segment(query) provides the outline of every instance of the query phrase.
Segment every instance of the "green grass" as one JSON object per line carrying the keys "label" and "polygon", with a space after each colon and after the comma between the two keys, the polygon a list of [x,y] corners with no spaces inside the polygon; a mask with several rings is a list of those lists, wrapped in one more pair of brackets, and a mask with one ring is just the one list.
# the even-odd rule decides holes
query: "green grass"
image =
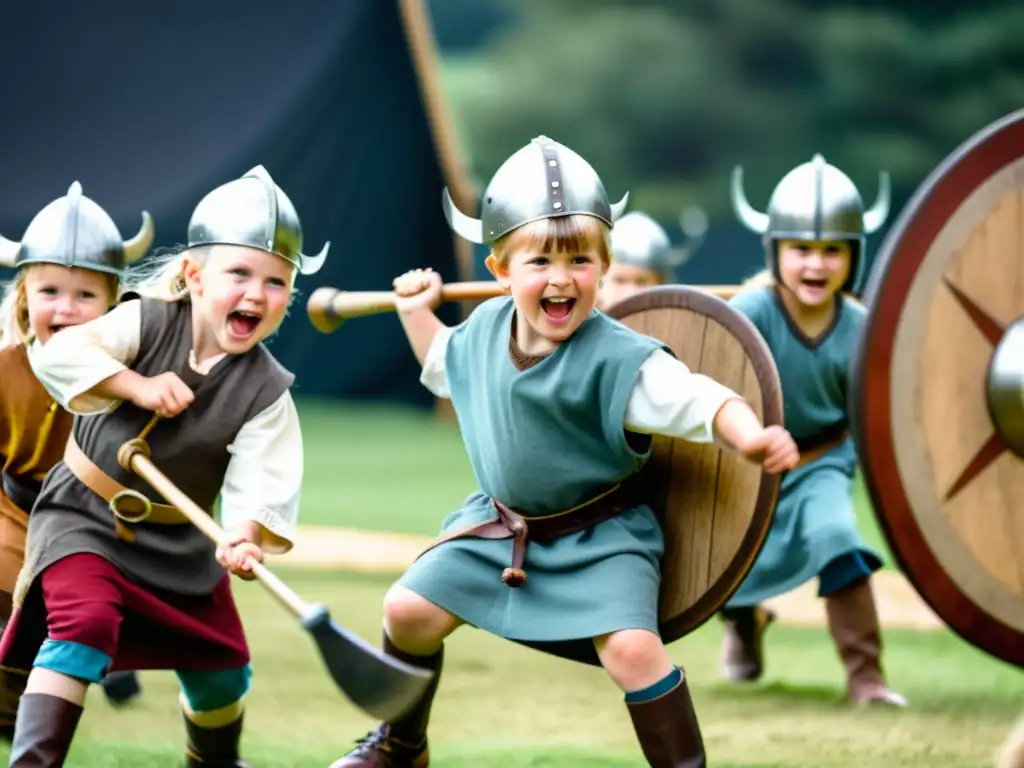
{"label": "green grass", "polygon": [[[345,406],[309,400],[298,402],[304,438],[306,463],[301,518],[302,524],[333,525],[371,530],[436,535],[444,516],[457,508],[477,485],[455,421],[438,419],[432,412],[379,406]],[[866,543],[882,552],[890,569],[893,562],[876,521],[862,481],[858,477],[853,494],[858,524]]]}
{"label": "green grass", "polygon": [[[718,681],[716,667],[722,627],[714,621],[670,647],[674,658],[686,666],[713,768],[810,768],[922,766],[948,768],[986,767],[1017,715],[1024,695],[1024,677],[945,633],[888,632],[886,663],[892,684],[909,697],[913,708],[903,711],[854,708],[842,702],[842,672],[823,630],[773,626],[768,634],[767,678],[753,687],[737,689]],[[601,670],[561,661],[473,630],[460,628],[449,641],[445,669],[432,724],[433,764],[440,768],[621,767],[644,765],[618,690]],[[323,674],[311,642],[258,585],[237,583],[235,589],[253,650],[256,675],[248,710],[244,754],[256,768],[325,768],[374,722],[346,702]],[[176,712],[176,686],[170,672],[143,672],[144,700],[123,711],[112,710],[94,688],[68,763],[75,768],[181,766],[182,731]],[[378,643],[382,600],[389,578],[280,570],[283,578],[308,599],[326,601],[336,619],[366,638]]]}

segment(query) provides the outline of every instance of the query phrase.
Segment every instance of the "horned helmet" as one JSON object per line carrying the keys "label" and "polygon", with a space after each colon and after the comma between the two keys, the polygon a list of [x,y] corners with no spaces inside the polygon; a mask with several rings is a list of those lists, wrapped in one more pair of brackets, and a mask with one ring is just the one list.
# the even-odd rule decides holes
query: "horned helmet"
{"label": "horned helmet", "polygon": [[314,274],[323,266],[331,243],[327,241],[316,256],[303,255],[303,235],[301,223],[293,203],[262,165],[253,168],[237,179],[223,184],[207,194],[196,206],[188,224],[188,244],[189,248],[210,245],[238,245],[277,255],[292,264],[304,275]]}
{"label": "horned helmet", "polygon": [[673,248],[668,235],[664,228],[651,217],[643,212],[635,211],[625,214],[617,223],[611,234],[611,247],[615,261],[647,269],[659,275],[663,282],[674,281],[674,270],[691,259],[704,241],[707,229],[707,217],[703,210],[691,206],[679,216],[680,229],[688,238],[682,246]]}
{"label": "horned helmet", "polygon": [[444,189],[442,202],[445,215],[452,229],[463,238],[477,244],[491,244],[521,226],[540,219],[582,214],[597,217],[612,227],[625,211],[629,192],[617,203],[610,203],[602,181],[591,165],[573,150],[545,136],[539,136],[513,154],[501,165],[485,188],[481,209],[481,219],[475,219],[461,212],[451,199],[448,189]]}
{"label": "horned helmet", "polygon": [[811,160],[789,171],[776,186],[769,200],[767,212],[759,212],[750,205],[744,192],[742,166],[735,167],[732,175],[731,196],[734,209],[739,219],[746,227],[763,236],[767,267],[780,282],[777,246],[778,240],[844,240],[853,242],[850,272],[842,291],[858,291],[867,272],[866,235],[878,230],[888,216],[890,205],[890,181],[887,172],[880,172],[878,196],[871,208],[865,211],[861,196],[851,179],[839,169],[825,161],[821,154],[815,154]]}
{"label": "horned helmet", "polygon": [[142,211],[142,225],[138,233],[131,239],[124,241],[114,221],[102,207],[82,193],[82,185],[75,180],[65,195],[51,202],[36,214],[28,225],[20,241],[12,241],[0,235],[0,266],[9,266],[17,269],[30,264],[53,264],[71,268],[81,268],[115,275],[120,278],[126,267],[141,258],[152,246],[155,234],[153,219],[147,211]]}

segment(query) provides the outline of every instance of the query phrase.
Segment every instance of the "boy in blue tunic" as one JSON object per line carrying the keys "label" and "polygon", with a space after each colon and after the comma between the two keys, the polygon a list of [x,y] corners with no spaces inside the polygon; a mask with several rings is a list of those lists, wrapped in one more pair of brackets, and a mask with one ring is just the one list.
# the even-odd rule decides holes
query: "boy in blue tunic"
{"label": "boy in blue tunic", "polygon": [[[795,466],[798,456],[794,441],[782,427],[763,427],[748,404],[732,391],[684,366],[655,339],[636,333],[594,309],[599,280],[609,264],[608,231],[626,203],[610,205],[599,177],[581,156],[546,137],[539,137],[505,161],[485,190],[482,221],[464,216],[445,195],[446,212],[454,229],[467,239],[492,245],[487,267],[512,295],[484,302],[456,329],[444,327],[432,311],[440,299],[440,278],[430,270],[415,270],[396,279],[397,310],[423,372],[421,380],[436,396],[451,397],[480,489],[443,522],[441,539],[421,556],[389,592],[384,603],[384,648],[397,657],[440,673],[444,639],[463,623],[537,648],[549,643],[577,647],[575,658],[598,660],[622,689],[644,755],[651,766],[699,768],[706,765],[701,735],[683,671],[674,666],[658,634],[657,608],[663,535],[652,509],[635,497],[635,475],[651,454],[651,434],[665,434],[701,442],[719,441],[776,473]],[[436,683],[411,713],[372,732],[332,768],[424,768],[430,761],[425,732]]]}
{"label": "boy in blue tunic", "polygon": [[883,565],[880,556],[864,544],[856,528],[852,499],[852,484],[856,469],[856,455],[848,429],[847,392],[850,362],[864,319],[864,308],[845,294],[859,286],[866,269],[865,234],[880,228],[888,212],[888,179],[883,173],[878,201],[865,213],[857,188],[844,173],[818,156],[792,170],[779,182],[770,199],[767,214],[754,210],[744,197],[741,168],[734,170],[732,193],[734,208],[745,225],[763,235],[768,269],[751,279],[730,303],[753,321],[770,347],[782,380],[786,426],[791,430],[802,453],[798,467],[784,476],[771,532],[750,573],[723,611],[726,631],[721,674],[736,683],[757,680],[763,672],[762,633],[774,616],[759,603],[819,577],[819,595],[825,599],[829,628],[846,671],[848,696],[854,701],[906,706],[906,699],[887,687],[880,663],[881,638],[869,577]]}

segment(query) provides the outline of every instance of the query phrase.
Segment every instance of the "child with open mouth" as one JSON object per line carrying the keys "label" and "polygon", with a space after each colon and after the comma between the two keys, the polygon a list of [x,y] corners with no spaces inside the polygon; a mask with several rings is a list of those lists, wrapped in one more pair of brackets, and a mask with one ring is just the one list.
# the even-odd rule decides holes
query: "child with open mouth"
{"label": "child with open mouth", "polygon": [[[432,270],[414,270],[395,279],[397,309],[415,355],[423,366],[421,381],[434,395],[452,400],[480,489],[443,522],[440,539],[417,560],[385,597],[383,647],[397,658],[439,673],[423,698],[408,714],[371,732],[332,768],[423,768],[428,765],[427,724],[443,660],[445,638],[463,623],[523,644],[603,666],[622,690],[643,753],[651,766],[705,766],[704,745],[683,671],[673,665],[658,633],[658,600],[664,535],[653,510],[639,498],[635,477],[651,455],[653,434],[730,446],[775,473],[796,465],[797,449],[784,428],[762,426],[751,407],[732,390],[688,369],[659,340],[637,333],[595,309],[598,286],[610,263],[609,232],[626,203],[611,204],[593,167],[569,148],[542,135],[511,156],[496,173],[485,190],[481,221],[464,216],[445,195],[445,209],[453,229],[466,239],[492,247],[486,265],[511,295],[483,302],[456,328],[445,327],[432,311],[440,299],[441,278]],[[526,521],[530,539],[519,536]]]}
{"label": "child with open mouth", "polygon": [[[114,221],[99,205],[84,195],[80,183],[72,183],[66,195],[51,202],[32,218],[20,243],[0,237],[0,265],[14,267],[17,271],[0,307],[0,418],[0,468],[2,475],[0,502],[0,627],[10,619],[17,576],[24,562],[26,536],[29,516],[46,474],[60,459],[72,428],[73,415],[59,406],[37,379],[29,363],[30,350],[46,344],[56,333],[100,317],[116,303],[125,267],[142,257],[153,243],[154,230],[151,216],[143,211],[143,226],[134,238],[123,242]],[[132,670],[107,674],[102,683],[110,703],[121,705],[142,693],[137,676]],[[0,733],[6,738],[13,736],[14,712],[0,711]],[[74,216],[75,227],[62,230],[61,221]]]}
{"label": "child with open mouth", "polygon": [[864,308],[848,295],[861,288],[866,271],[865,235],[879,229],[888,214],[888,180],[883,174],[878,201],[865,211],[859,192],[847,175],[818,156],[792,170],[775,186],[765,214],[753,209],[743,193],[741,168],[733,171],[733,204],[744,225],[762,235],[767,268],[747,282],[730,303],[750,318],[767,342],[780,372],[787,422],[802,452],[799,466],[783,478],[773,523],[765,544],[748,576],[721,613],[727,627],[722,658],[722,675],[733,682],[752,682],[763,675],[762,635],[774,616],[759,604],[817,577],[832,637],[846,671],[846,693],[854,702],[906,706],[905,698],[888,687],[882,670],[880,629],[869,578],[883,564],[879,555],[864,544],[856,527],[851,489],[858,462],[849,430],[847,388],[854,347],[864,322]]}
{"label": "child with open mouth", "polygon": [[[294,378],[261,343],[283,322],[297,272],[312,274],[324,263],[328,245],[314,258],[302,254],[302,228],[292,203],[261,166],[207,194],[195,208],[188,227],[188,243],[156,261],[151,276],[130,280],[118,306],[103,316],[61,331],[31,355],[32,368],[54,398],[77,417],[62,459],[45,478],[29,522],[28,552],[15,597],[15,610],[0,645],[6,700],[19,701],[10,765],[63,765],[81,715],[88,684],[100,682],[109,669],[163,669],[176,671],[187,738],[186,765],[239,768],[244,696],[251,682],[250,654],[227,574],[252,579],[252,566],[264,553],[290,550],[297,518],[303,468],[301,431],[289,390]],[[211,512],[218,497],[227,540],[218,548],[185,517],[118,462],[118,449],[145,429],[153,463],[200,507]]]}

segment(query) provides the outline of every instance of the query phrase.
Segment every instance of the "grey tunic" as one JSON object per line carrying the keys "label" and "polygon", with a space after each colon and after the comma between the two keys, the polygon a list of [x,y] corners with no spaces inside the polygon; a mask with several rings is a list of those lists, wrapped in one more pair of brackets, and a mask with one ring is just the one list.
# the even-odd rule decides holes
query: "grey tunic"
{"label": "grey tunic", "polygon": [[[227,355],[205,377],[194,372],[188,362],[193,341],[190,302],[142,299],[139,353],[130,368],[142,375],[153,376],[170,370],[178,374],[195,392],[195,401],[176,418],[159,422],[148,437],[153,463],[202,509],[213,510],[231,457],[227,449],[246,422],[276,401],[291,385],[295,377],[278,363],[261,343],[244,355]],[[226,572],[214,559],[215,544],[191,524],[165,525],[143,522],[132,527],[137,539],[130,543],[116,537],[113,516],[106,502],[82,484],[62,461],[47,476],[30,518],[26,562],[19,580],[16,601],[20,603],[37,576],[48,566],[71,554],[93,553],[113,562],[132,580],[152,588],[188,595],[208,594]],[[140,478],[120,467],[115,454],[123,443],[137,436],[153,415],[125,401],[113,411],[75,418],[73,436],[84,453],[109,476],[128,488],[139,491],[157,503],[167,503]]]}

